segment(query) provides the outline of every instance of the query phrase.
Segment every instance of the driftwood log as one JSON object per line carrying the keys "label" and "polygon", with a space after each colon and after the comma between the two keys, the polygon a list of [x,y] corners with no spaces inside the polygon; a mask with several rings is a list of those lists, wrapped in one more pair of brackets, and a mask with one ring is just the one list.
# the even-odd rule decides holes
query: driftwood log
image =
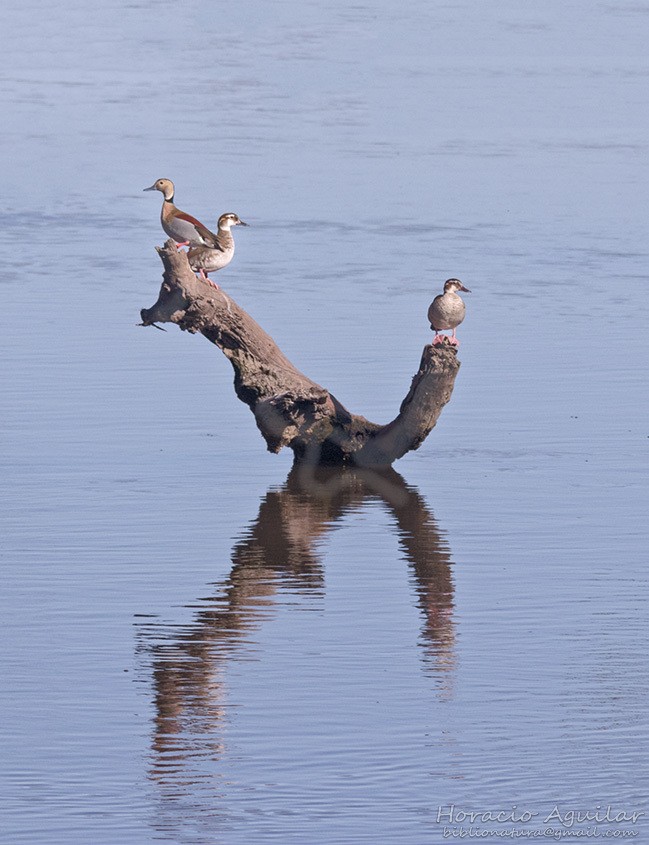
{"label": "driftwood log", "polygon": [[408,452],[418,448],[435,425],[444,405],[449,401],[460,364],[454,347],[447,343],[437,346],[425,345],[417,373],[395,419],[384,425],[379,425],[349,411],[327,390],[300,372],[284,355],[270,336],[224,291],[213,287],[196,277],[189,266],[185,252],[177,250],[173,241],[169,240],[158,251],[164,266],[163,281],[158,300],[152,308],[141,310],[142,326],[170,322],[189,332],[200,333],[221,349],[232,364],[235,372],[234,385],[237,396],[250,407],[269,451],[278,453],[285,445],[292,449],[297,460],[329,465],[388,466]]}

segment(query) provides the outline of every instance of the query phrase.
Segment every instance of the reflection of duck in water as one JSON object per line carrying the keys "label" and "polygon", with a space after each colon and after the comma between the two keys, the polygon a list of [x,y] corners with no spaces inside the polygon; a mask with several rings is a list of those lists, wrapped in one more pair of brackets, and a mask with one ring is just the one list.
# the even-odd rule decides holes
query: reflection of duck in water
{"label": "reflection of duck in water", "polygon": [[[258,516],[232,550],[232,569],[214,598],[208,599],[187,628],[169,634],[154,627],[140,626],[140,637],[155,640],[146,650],[152,653],[156,711],[154,778],[168,784],[196,755],[220,753],[221,729],[225,718],[223,704],[223,674],[229,658],[234,660],[273,606],[273,596],[284,586],[304,594],[323,593],[324,579],[318,541],[328,532],[337,528],[351,512],[358,513],[367,502],[381,500],[394,519],[396,536],[413,571],[418,604],[424,617],[422,635],[427,667],[439,678],[441,690],[448,692],[454,666],[453,585],[450,554],[445,541],[421,495],[393,470],[322,468],[296,464],[280,489],[270,490],[261,501]],[[173,751],[175,770],[165,759]]]}

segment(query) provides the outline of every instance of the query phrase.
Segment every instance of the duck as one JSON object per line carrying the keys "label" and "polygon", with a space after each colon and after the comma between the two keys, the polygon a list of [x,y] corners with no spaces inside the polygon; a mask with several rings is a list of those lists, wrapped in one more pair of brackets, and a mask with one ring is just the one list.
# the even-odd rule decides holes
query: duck
{"label": "duck", "polygon": [[[466,311],[465,303],[456,291],[471,292],[459,279],[451,278],[444,283],[443,293],[435,297],[428,310],[428,317],[432,329],[436,332],[432,344],[433,346],[440,345],[446,341],[454,346],[459,346],[459,342],[456,337],[456,329],[464,319]],[[440,331],[452,329],[452,336],[441,335]]]}
{"label": "duck", "polygon": [[208,273],[220,270],[229,264],[234,256],[235,248],[234,239],[231,232],[231,228],[236,225],[249,226],[235,212],[228,212],[221,215],[218,220],[216,237],[218,245],[217,249],[207,246],[191,246],[188,252],[188,260],[192,270],[199,271],[199,277],[218,289],[218,285],[208,277]]}
{"label": "duck", "polygon": [[157,190],[163,193],[164,198],[161,213],[161,221],[162,227],[166,234],[174,240],[178,249],[184,246],[207,246],[218,251],[221,249],[216,235],[194,217],[178,209],[173,203],[175,191],[174,183],[170,179],[160,178],[153,185],[142,190],[147,191]]}

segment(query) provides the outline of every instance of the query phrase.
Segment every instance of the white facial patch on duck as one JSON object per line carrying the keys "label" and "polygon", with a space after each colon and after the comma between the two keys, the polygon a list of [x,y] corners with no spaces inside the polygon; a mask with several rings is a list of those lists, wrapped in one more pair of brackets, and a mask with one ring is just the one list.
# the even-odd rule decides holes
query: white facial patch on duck
{"label": "white facial patch on duck", "polygon": [[463,289],[463,284],[458,280],[454,279],[450,279],[445,282],[444,288],[444,292],[456,292]]}
{"label": "white facial patch on duck", "polygon": [[238,224],[239,220],[235,215],[230,214],[223,217],[219,220],[218,227],[226,231],[229,231],[232,225]]}

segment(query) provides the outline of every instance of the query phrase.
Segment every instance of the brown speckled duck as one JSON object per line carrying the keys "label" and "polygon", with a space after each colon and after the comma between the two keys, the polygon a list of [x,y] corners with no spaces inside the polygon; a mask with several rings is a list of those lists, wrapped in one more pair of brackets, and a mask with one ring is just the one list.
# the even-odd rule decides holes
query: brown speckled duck
{"label": "brown speckled duck", "polygon": [[171,180],[160,178],[153,185],[143,190],[148,191],[157,190],[163,193],[164,198],[161,213],[161,221],[162,227],[166,234],[176,241],[177,248],[190,245],[203,246],[208,246],[216,250],[220,249],[217,240],[217,236],[195,218],[177,208],[174,204],[174,185]]}
{"label": "brown speckled duck", "polygon": [[238,225],[246,226],[248,225],[233,212],[229,212],[221,215],[218,221],[216,238],[219,248],[211,248],[207,246],[191,246],[188,252],[188,259],[192,270],[199,271],[199,277],[218,288],[217,284],[208,278],[208,273],[220,270],[229,264],[234,256],[235,248],[234,239],[231,232],[232,227]]}
{"label": "brown speckled duck", "polygon": [[[446,339],[451,345],[459,346],[459,342],[456,337],[456,329],[464,319],[466,311],[465,303],[457,293],[457,291],[471,292],[459,279],[451,278],[444,283],[444,293],[435,297],[428,310],[428,317],[432,329],[436,332],[433,341],[433,345],[441,345]],[[441,335],[440,331],[452,329],[452,336]]]}

